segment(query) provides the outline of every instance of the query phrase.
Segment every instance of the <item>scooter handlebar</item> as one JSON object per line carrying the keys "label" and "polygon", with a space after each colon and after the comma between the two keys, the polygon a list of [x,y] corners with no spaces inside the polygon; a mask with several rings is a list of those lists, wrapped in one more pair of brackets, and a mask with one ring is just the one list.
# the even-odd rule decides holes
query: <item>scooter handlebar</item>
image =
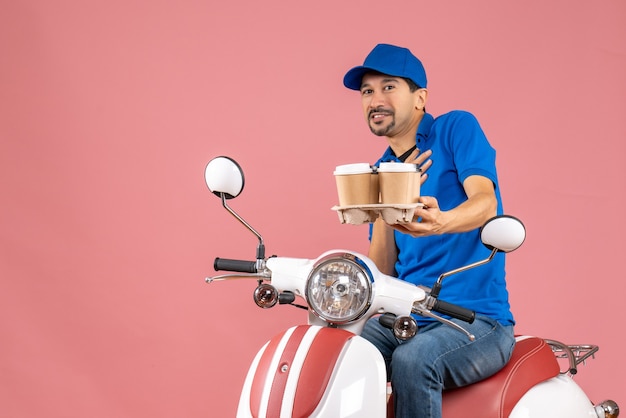
{"label": "scooter handlebar", "polygon": [[473,323],[475,318],[475,312],[469,309],[461,307],[445,301],[437,299],[432,309],[432,310],[437,312],[469,323]]}
{"label": "scooter handlebar", "polygon": [[256,262],[254,261],[241,260],[218,258],[220,257],[214,259],[214,267],[215,271],[226,271],[248,273],[256,273],[257,271]]}

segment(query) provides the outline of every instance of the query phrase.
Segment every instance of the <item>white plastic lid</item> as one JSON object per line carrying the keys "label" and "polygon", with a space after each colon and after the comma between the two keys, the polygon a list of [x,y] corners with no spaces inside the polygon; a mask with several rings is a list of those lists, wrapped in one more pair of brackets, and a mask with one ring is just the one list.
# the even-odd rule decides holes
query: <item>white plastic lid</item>
{"label": "white plastic lid", "polygon": [[373,172],[372,168],[369,163],[355,163],[353,164],[349,164],[337,166],[334,172],[334,175],[340,175],[361,174],[365,174]]}
{"label": "white plastic lid", "polygon": [[419,170],[416,164],[401,163],[395,162],[381,162],[378,168],[378,172],[415,172]]}

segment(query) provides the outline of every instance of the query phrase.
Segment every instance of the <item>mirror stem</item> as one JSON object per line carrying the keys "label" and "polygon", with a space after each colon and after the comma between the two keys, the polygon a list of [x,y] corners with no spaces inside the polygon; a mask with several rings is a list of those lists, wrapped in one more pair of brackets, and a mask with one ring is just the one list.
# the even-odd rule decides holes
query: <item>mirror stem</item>
{"label": "mirror stem", "polygon": [[240,222],[250,231],[258,238],[259,242],[257,249],[257,261],[262,261],[265,257],[265,248],[262,236],[250,225],[240,216],[232,209],[226,204],[226,197],[225,193],[220,193],[220,195],[223,207]]}
{"label": "mirror stem", "polygon": [[471,264],[448,272],[440,275],[437,281],[433,286],[431,290],[431,297],[437,298],[441,289],[443,279],[448,277],[454,274],[462,272],[482,265],[490,262],[498,251],[498,249],[494,248],[488,258]]}

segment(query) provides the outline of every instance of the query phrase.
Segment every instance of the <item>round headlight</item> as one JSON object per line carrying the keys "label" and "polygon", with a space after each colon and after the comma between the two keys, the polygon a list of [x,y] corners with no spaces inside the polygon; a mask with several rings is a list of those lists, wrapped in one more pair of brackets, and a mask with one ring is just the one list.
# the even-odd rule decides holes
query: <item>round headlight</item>
{"label": "round headlight", "polygon": [[371,284],[373,280],[371,273],[365,264],[357,257],[351,254],[341,253],[334,253],[318,261],[308,277],[305,290],[307,302],[315,314],[325,321],[331,323],[346,323],[359,318],[367,311],[371,301]]}

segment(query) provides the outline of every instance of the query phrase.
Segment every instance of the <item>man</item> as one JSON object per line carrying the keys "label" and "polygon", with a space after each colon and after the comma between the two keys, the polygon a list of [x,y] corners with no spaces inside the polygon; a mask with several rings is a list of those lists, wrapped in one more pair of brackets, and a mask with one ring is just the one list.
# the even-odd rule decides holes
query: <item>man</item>
{"label": "man", "polygon": [[[368,125],[374,134],[385,138],[389,146],[378,162],[403,161],[420,165],[423,171],[420,202],[425,206],[415,209],[414,222],[389,226],[380,218],[372,225],[369,255],[383,272],[413,283],[431,287],[440,274],[485,258],[489,252],[480,242],[479,229],[488,219],[503,212],[495,164],[495,151],[490,145],[474,116],[465,111],[453,111],[435,118],[425,111],[428,94],[426,74],[421,62],[408,49],[380,43],[368,54],[363,65],[350,69],[343,78],[346,88],[360,91],[363,111]],[[498,254],[491,263],[445,279],[440,295],[441,299],[476,311],[476,319],[471,325],[454,319],[477,338],[471,342],[466,335],[451,327],[423,317],[416,317],[421,329],[414,338],[404,342],[396,339],[391,331],[381,326],[376,318],[368,322],[362,335],[378,347],[385,359],[394,394],[396,417],[441,417],[442,391],[474,383],[495,373],[503,367],[510,358],[514,344],[513,324],[505,281],[504,254]]]}

